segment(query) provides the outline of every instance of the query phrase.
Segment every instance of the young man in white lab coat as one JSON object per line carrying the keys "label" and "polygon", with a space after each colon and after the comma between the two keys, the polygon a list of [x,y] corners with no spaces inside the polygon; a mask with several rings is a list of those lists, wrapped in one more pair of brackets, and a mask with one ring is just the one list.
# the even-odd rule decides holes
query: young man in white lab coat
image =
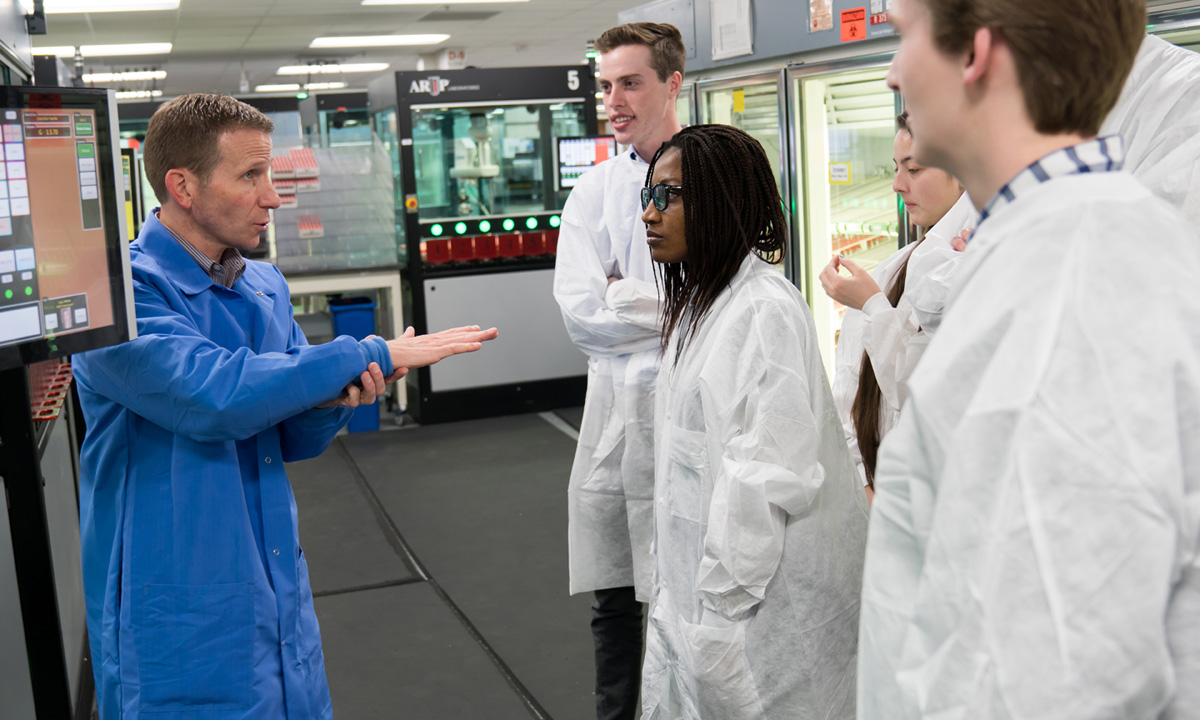
{"label": "young man in white lab coat", "polygon": [[949,297],[950,310],[912,379],[901,419],[881,448],[864,578],[859,659],[859,717],[897,719],[932,717],[1156,718],[1186,716],[1200,706],[1200,327],[1200,242],[1179,212],[1121,169],[1122,143],[1118,137],[1094,137],[1119,95],[1144,37],[1145,0],[1014,2],[1006,0],[893,0],[890,16],[902,38],[888,80],[906,99],[916,158],[960,177],[982,215]]}
{"label": "young man in white lab coat", "polygon": [[594,44],[600,55],[598,79],[613,135],[631,150],[603,163],[582,177],[568,199],[563,214],[553,290],[572,340],[589,358],[588,387],[578,446],[568,489],[570,593],[595,591],[592,626],[595,643],[597,718],[631,720],[636,716],[643,640],[642,604],[648,600],[651,581],[650,543],[653,530],[653,394],[659,359],[659,299],[641,215],[640,194],[651,156],[681,128],[674,105],[682,84],[685,51],[679,31],[669,24],[634,23],[607,29]]}

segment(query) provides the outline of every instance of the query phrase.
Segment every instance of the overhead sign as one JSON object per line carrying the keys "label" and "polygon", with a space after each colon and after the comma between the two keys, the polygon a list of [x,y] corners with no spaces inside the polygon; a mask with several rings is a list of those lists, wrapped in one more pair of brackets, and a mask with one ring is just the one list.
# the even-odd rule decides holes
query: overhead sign
{"label": "overhead sign", "polygon": [[424,79],[416,79],[412,80],[409,90],[410,94],[428,94],[432,97],[436,97],[445,91],[450,84],[450,80],[437,76],[431,76]]}
{"label": "overhead sign", "polygon": [[408,105],[494,101],[512,98],[533,99],[547,98],[562,99],[569,98],[592,99],[595,88],[592,75],[586,65],[524,68],[474,68],[459,70],[432,70],[395,73],[395,85],[401,104]]}

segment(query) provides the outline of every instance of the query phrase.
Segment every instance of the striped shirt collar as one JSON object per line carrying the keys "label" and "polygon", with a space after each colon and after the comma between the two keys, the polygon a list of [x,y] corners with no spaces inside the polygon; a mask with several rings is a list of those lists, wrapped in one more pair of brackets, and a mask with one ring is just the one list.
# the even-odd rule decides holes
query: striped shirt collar
{"label": "striped shirt collar", "polygon": [[1076,174],[1119,171],[1123,165],[1124,153],[1123,142],[1119,134],[1101,137],[1055,151],[1041,158],[1025,168],[997,192],[982,211],[979,223],[980,226],[993,214],[1015,201],[1018,196],[1039,185],[1055,178]]}
{"label": "striped shirt collar", "polygon": [[234,248],[228,248],[223,252],[220,264],[214,261],[164,223],[163,225],[175,239],[201,267],[212,281],[227,288],[231,288],[245,271],[246,266],[245,261],[241,254]]}

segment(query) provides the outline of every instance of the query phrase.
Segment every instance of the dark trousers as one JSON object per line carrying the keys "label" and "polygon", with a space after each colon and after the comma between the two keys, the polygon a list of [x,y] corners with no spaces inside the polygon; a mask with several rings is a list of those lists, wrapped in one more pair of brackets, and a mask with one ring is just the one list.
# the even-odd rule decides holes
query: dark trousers
{"label": "dark trousers", "polygon": [[633,586],[596,590],[591,626],[594,640],[596,672],[596,704],[598,720],[632,720],[637,716],[643,646],[643,606],[637,601]]}

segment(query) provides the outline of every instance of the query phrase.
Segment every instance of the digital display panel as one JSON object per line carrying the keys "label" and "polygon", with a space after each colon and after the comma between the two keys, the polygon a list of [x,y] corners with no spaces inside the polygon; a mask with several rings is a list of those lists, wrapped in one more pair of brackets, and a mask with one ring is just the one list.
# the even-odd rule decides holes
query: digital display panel
{"label": "digital display panel", "polygon": [[0,367],[8,368],[120,342],[132,336],[127,246],[125,242],[123,187],[118,184],[115,124],[106,90],[0,86]]}
{"label": "digital display panel", "polygon": [[558,181],[559,189],[566,190],[574,187],[583,174],[601,162],[615,156],[617,152],[617,144],[614,136],[592,136],[588,137],[571,137],[559,138],[557,152]]}

